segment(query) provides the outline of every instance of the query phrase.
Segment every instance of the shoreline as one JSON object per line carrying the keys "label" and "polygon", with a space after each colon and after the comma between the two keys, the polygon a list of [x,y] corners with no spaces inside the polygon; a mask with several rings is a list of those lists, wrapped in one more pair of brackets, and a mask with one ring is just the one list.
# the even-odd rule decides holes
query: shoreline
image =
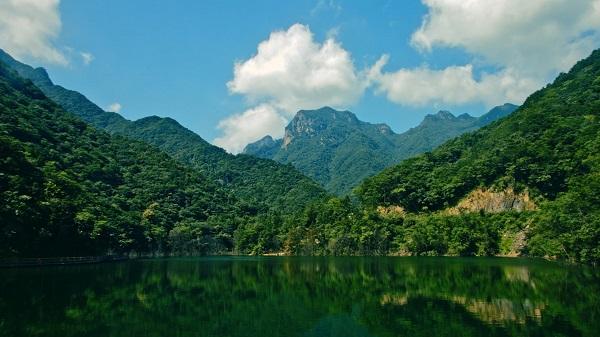
{"label": "shoreline", "polygon": [[71,265],[88,264],[95,264],[107,262],[122,261],[130,259],[126,256],[87,256],[85,257],[59,257],[37,258],[8,258],[0,259],[0,268],[32,267],[49,266]]}
{"label": "shoreline", "polygon": [[[0,269],[31,267],[58,266],[70,265],[97,264],[109,262],[115,262],[139,259],[166,258],[191,257],[232,257],[236,256],[243,257],[298,257],[301,255],[292,255],[282,252],[271,252],[266,254],[253,255],[219,254],[179,256],[177,255],[166,255],[156,256],[158,255],[136,256],[132,257],[128,256],[98,256],[76,257],[61,257],[39,258],[0,258]],[[504,258],[511,259],[530,258],[544,260],[544,261],[570,264],[578,264],[569,261],[546,257],[522,256],[514,254],[500,254],[488,256],[470,256],[448,255],[429,256],[432,257],[448,257],[463,258],[467,257],[478,258]],[[420,256],[400,254],[389,254],[387,255],[308,255],[300,257],[427,257],[425,256]]]}

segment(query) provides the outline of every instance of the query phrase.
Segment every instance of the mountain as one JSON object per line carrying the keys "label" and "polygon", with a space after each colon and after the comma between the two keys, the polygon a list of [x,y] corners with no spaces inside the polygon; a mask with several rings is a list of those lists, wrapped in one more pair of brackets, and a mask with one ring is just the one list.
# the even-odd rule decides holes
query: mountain
{"label": "mountain", "polygon": [[291,164],[323,185],[329,191],[338,194],[345,194],[364,179],[408,157],[431,150],[436,146],[453,137],[471,131],[509,114],[518,107],[511,104],[506,104],[491,110],[479,118],[464,114],[457,117],[447,111],[441,111],[433,115],[427,115],[420,125],[401,134],[395,134],[387,124],[372,124],[361,121],[350,111],[339,111],[326,107],[316,110],[300,110],[286,128],[284,138],[275,140],[267,136],[245,148],[244,153],[285,163]]}
{"label": "mountain", "polygon": [[13,58],[7,53],[0,49],[0,61],[16,72],[22,77],[30,80],[48,97],[59,104],[67,111],[81,117],[85,121],[99,128],[110,131],[124,127],[128,121],[117,113],[111,112],[107,112],[103,110],[80,93],[66,89],[52,82],[47,72],[44,68],[34,68],[18,61]]}
{"label": "mountain", "polygon": [[44,68],[34,68],[17,61],[6,53],[0,50],[0,60],[24,77],[31,80],[47,96],[66,110],[94,126],[114,134],[118,134],[154,145],[181,162],[198,169],[212,181],[223,185],[251,207],[261,210],[273,209],[285,212],[293,212],[301,209],[308,203],[326,195],[325,191],[313,181],[303,175],[291,166],[279,164],[275,162],[246,155],[234,156],[217,147],[210,144],[196,134],[181,125],[173,119],[154,116],[141,119],[137,121],[129,121],[116,113],[103,110],[80,93],[53,84]]}
{"label": "mountain", "polygon": [[[392,210],[408,214],[421,214],[426,217],[420,223],[443,236],[441,228],[453,222],[454,214],[468,214],[469,219],[480,218],[488,233],[494,228],[510,227],[518,232],[525,244],[522,253],[538,256],[555,257],[592,263],[600,261],[600,126],[600,51],[596,50],[588,58],[578,62],[568,73],[559,75],[553,83],[531,95],[520,108],[509,116],[478,130],[449,141],[433,151],[407,160],[368,179],[356,191],[365,207]],[[502,218],[492,222],[484,213],[510,213],[528,214],[515,223]]]}
{"label": "mountain", "polygon": [[237,227],[255,216],[233,193],[200,172],[180,163],[153,146],[120,136],[112,136],[91,126],[68,112],[46,97],[31,81],[23,79],[0,62],[0,193],[0,256],[40,257],[45,256],[81,256],[112,253],[164,253],[178,251],[186,253],[211,253],[231,251],[234,245],[234,232]]}

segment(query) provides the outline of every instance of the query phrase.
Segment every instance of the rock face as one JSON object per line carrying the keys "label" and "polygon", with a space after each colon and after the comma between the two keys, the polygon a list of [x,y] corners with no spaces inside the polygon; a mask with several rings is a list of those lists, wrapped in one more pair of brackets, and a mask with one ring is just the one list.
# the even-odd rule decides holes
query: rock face
{"label": "rock face", "polygon": [[419,125],[401,134],[396,134],[387,124],[373,124],[361,121],[350,111],[340,111],[327,107],[315,110],[300,110],[285,129],[284,138],[275,140],[268,136],[247,146],[244,153],[293,165],[305,174],[315,179],[331,192],[338,194],[346,194],[363,179],[399,162],[408,157],[431,150],[436,146],[451,138],[476,129],[508,114],[515,110],[517,106],[505,104],[478,118],[465,114],[456,116],[446,110],[433,114],[427,115]]}
{"label": "rock face", "polygon": [[508,211],[529,211],[536,210],[537,206],[531,198],[527,190],[517,193],[512,187],[501,191],[495,191],[488,189],[480,189],[475,190],[470,193],[454,207],[447,210],[448,214],[457,214],[477,212],[482,211],[488,213],[498,213]]}

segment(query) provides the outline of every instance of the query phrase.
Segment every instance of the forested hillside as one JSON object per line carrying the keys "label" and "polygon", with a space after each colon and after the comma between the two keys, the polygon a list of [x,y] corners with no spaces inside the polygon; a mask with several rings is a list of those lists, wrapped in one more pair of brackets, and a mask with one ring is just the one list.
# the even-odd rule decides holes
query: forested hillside
{"label": "forested hillside", "polygon": [[576,260],[598,260],[600,256],[600,200],[597,192],[600,187],[600,51],[595,51],[590,57],[577,63],[568,74],[561,74],[552,84],[530,96],[520,109],[507,118],[448,142],[430,153],[414,157],[367,180],[358,189],[357,194],[367,207],[398,206],[410,213],[426,213],[443,210],[454,205],[478,187],[499,190],[513,189],[530,193],[541,209],[533,215],[529,223],[527,252],[532,254],[564,257]]}
{"label": "forested hillside", "polygon": [[325,203],[312,205],[303,214],[292,221],[277,235],[284,238],[280,249],[293,254],[343,254],[460,255],[524,255],[558,258],[587,263],[598,263],[600,259],[600,89],[600,51],[596,51],[588,58],[577,63],[568,74],[562,74],[549,86],[531,95],[516,112],[477,131],[466,134],[448,142],[433,151],[408,159],[363,182],[355,191],[360,203],[348,198],[334,198]]}
{"label": "forested hillside", "polygon": [[99,131],[68,113],[51,101],[29,81],[20,78],[0,64],[0,211],[0,256],[61,256],[131,252],[165,252],[181,248],[179,242],[183,240],[189,249],[199,252],[232,250],[235,226],[246,218],[255,214],[227,190],[204,175],[179,163],[157,149],[144,143]]}
{"label": "forested hillside", "polygon": [[350,111],[339,111],[326,107],[316,110],[300,110],[286,128],[283,139],[274,140],[269,136],[247,146],[243,152],[259,157],[272,159],[282,163],[291,164],[305,174],[322,184],[328,191],[341,195],[347,194],[364,179],[411,156],[432,150],[436,146],[451,138],[467,132],[475,130],[513,112],[518,107],[509,103],[495,108],[478,118],[465,114],[455,116],[447,111],[440,111],[435,114],[427,115],[419,125],[401,134],[395,134],[387,124],[373,124],[361,121]]}
{"label": "forested hillside", "polygon": [[[298,184],[307,180],[291,167],[246,156],[233,157],[210,145],[171,119],[152,117],[128,123],[126,137],[112,136],[88,126],[45,97],[34,85],[1,68],[0,144],[3,155],[0,176],[1,255],[9,256],[76,255],[112,252],[171,252],[177,254],[228,252],[259,254],[274,252],[303,255],[530,255],[590,263],[600,262],[600,115],[600,50],[576,64],[568,74],[561,74],[552,84],[531,95],[516,112],[474,132],[453,139],[432,151],[406,160],[363,182],[355,191],[356,197],[322,199],[323,193],[314,183]],[[141,139],[165,149],[173,158],[146,144],[127,137]],[[295,209],[278,208],[283,200],[296,200]],[[279,193],[285,195],[261,199]]]}
{"label": "forested hillside", "polygon": [[199,170],[215,181],[226,187],[234,194],[259,211],[275,210],[286,213],[291,213],[302,210],[309,202],[325,197],[326,193],[319,185],[289,165],[283,165],[271,160],[257,158],[247,155],[240,155],[234,156],[217,147],[210,144],[196,134],[182,126],[173,119],[153,116],[134,121],[124,130],[120,134],[152,144],[169,154],[174,158]]}
{"label": "forested hillside", "polygon": [[325,196],[325,191],[317,184],[289,165],[282,165],[272,161],[245,155],[234,156],[217,147],[210,144],[196,134],[182,126],[176,120],[153,116],[134,121],[127,120],[117,113],[104,111],[80,93],[53,84],[43,68],[33,68],[15,60],[0,49],[0,61],[6,63],[23,77],[31,80],[51,99],[72,114],[80,117],[86,122],[109,133],[122,135],[154,145],[181,162],[201,171],[212,182],[222,185],[238,198],[257,211],[273,210],[287,212],[295,212],[304,208],[307,203]]}

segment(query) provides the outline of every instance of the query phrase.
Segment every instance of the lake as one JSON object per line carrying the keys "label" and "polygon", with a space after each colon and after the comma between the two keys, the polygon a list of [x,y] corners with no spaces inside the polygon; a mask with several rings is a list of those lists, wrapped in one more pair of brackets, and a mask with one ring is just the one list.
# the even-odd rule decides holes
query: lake
{"label": "lake", "polygon": [[600,336],[600,274],[597,269],[528,259],[490,258],[349,257],[345,258],[261,257],[208,257],[137,260],[91,265],[9,269],[0,270],[0,336],[277,336],[486,336]]}

